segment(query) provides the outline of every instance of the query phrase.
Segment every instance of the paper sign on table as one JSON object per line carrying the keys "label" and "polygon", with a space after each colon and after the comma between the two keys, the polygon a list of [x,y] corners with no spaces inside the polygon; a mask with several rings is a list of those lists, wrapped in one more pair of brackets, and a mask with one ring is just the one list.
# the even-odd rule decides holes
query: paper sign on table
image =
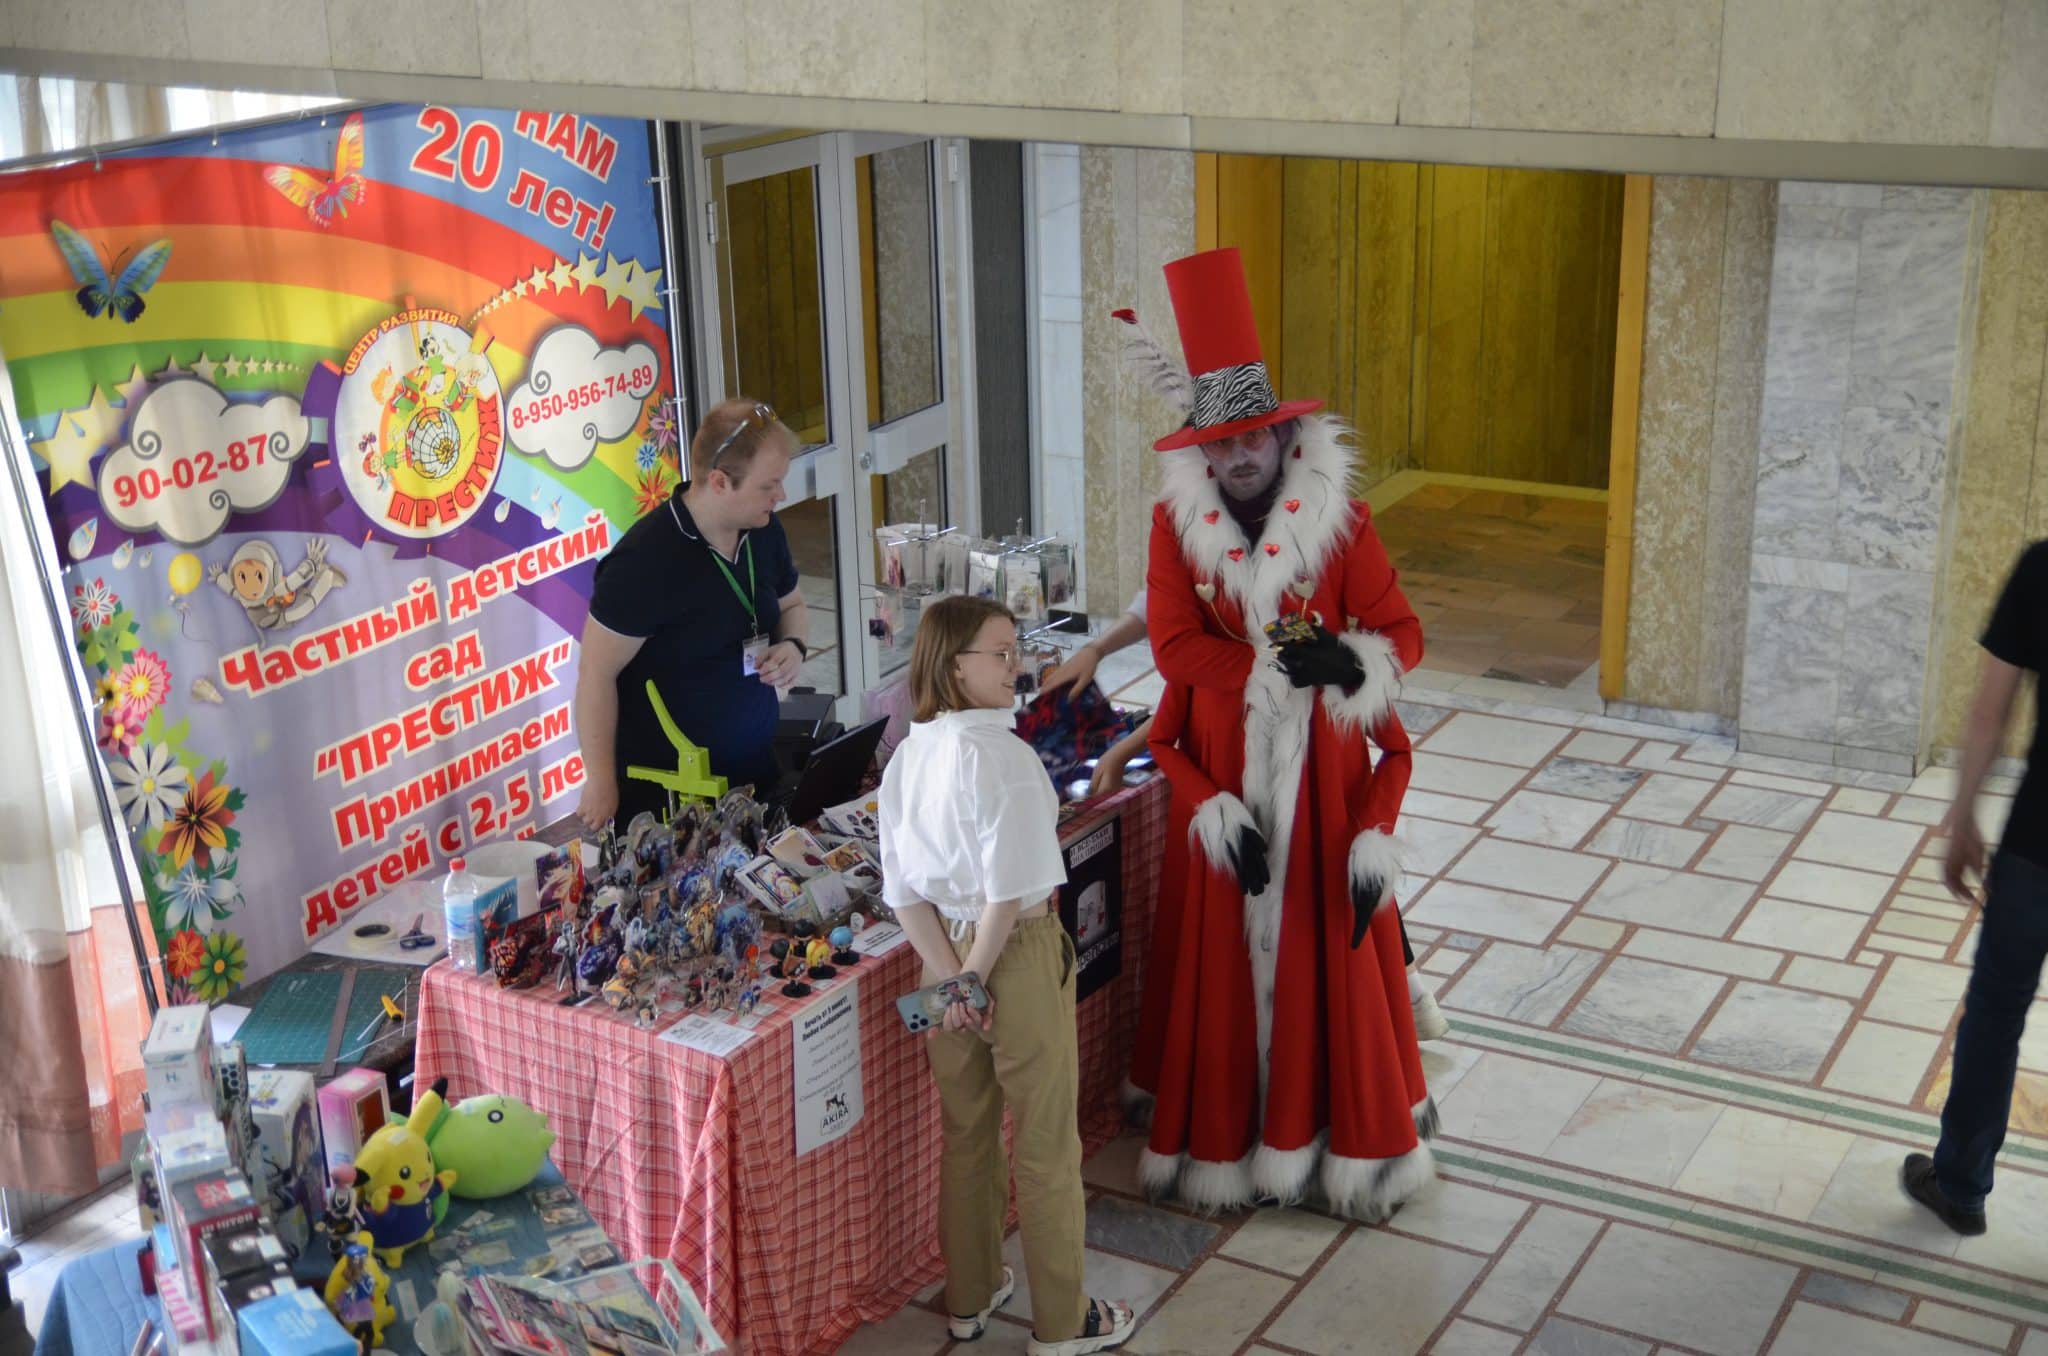
{"label": "paper sign on table", "polygon": [[892,923],[874,923],[854,937],[853,949],[862,955],[877,956],[889,953],[907,941],[907,935],[899,925]]}
{"label": "paper sign on table", "polygon": [[860,1047],[860,1019],[857,981],[849,979],[838,991],[798,1012],[793,1023],[796,1154],[802,1155],[844,1136],[861,1120],[864,1112]]}
{"label": "paper sign on table", "polygon": [[694,1014],[681,1020],[657,1039],[678,1044],[721,1058],[728,1057],[756,1033],[751,1030],[735,1026],[710,1017]]}

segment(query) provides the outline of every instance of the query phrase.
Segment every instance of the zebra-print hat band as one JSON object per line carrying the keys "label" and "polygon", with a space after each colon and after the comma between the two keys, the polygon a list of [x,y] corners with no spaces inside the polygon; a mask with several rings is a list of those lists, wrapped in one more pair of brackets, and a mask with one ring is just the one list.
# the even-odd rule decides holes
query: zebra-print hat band
{"label": "zebra-print hat band", "polygon": [[1201,429],[1266,415],[1276,410],[1279,405],[1264,361],[1254,361],[1201,374],[1195,378],[1191,417],[1192,427]]}

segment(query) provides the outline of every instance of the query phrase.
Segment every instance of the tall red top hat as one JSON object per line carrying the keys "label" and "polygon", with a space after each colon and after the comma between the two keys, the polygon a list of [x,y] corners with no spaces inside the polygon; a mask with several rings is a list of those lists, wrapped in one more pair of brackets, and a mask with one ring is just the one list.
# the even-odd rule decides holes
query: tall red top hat
{"label": "tall red top hat", "polygon": [[1190,424],[1155,442],[1156,451],[1171,451],[1277,424],[1321,408],[1322,401],[1278,401],[1263,359],[1240,253],[1232,247],[1203,252],[1165,264],[1164,271],[1188,367],[1194,381]]}

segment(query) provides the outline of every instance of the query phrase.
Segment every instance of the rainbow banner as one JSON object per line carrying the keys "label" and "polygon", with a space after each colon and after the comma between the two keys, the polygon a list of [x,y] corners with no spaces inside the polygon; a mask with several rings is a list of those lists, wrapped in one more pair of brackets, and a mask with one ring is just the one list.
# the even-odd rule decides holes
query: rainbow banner
{"label": "rainbow banner", "polygon": [[0,341],[64,570],[74,636],[97,699],[96,731],[141,869],[155,939],[172,999],[214,1001],[289,962],[379,896],[484,841],[508,838],[573,808],[583,773],[569,719],[577,650],[595,557],[678,482],[667,303],[646,123],[429,105],[316,117],[0,179]]}

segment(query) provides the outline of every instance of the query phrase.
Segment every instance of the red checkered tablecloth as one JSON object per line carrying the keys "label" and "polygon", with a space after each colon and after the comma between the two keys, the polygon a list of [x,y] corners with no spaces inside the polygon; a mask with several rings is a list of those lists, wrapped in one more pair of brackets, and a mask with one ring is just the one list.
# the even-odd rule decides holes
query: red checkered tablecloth
{"label": "red checkered tablecloth", "polygon": [[[666,1042],[604,1012],[559,1006],[551,988],[513,993],[435,965],[422,979],[417,1070],[420,1087],[445,1076],[451,1099],[494,1091],[518,1096],[547,1115],[558,1137],[552,1155],[597,1221],[627,1255],[671,1258],[704,1299],[719,1330],[751,1356],[810,1356],[834,1351],[858,1325],[886,1318],[942,1274],[935,1235],[940,1133],[938,1103],[919,1040],[904,1030],[893,1004],[919,980],[915,952],[908,944],[846,972],[858,984],[864,1116],[850,1134],[800,1159],[794,1156],[793,1014],[833,992],[779,1006],[728,1060]],[[1083,1138],[1091,1152],[1119,1131],[1118,1088],[1128,1068],[1156,899],[1167,805],[1164,777],[1097,803],[1060,830],[1067,844],[1120,815],[1123,892],[1122,972],[1079,1008]]]}

